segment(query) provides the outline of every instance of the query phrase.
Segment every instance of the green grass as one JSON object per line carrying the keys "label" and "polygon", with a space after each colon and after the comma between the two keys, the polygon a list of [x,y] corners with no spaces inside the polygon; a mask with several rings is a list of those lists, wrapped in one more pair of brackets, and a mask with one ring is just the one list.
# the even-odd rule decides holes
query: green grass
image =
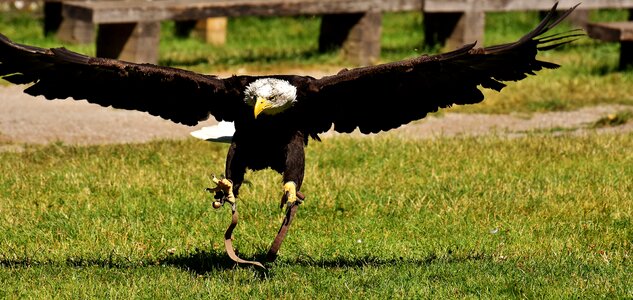
{"label": "green grass", "polygon": [[[536,135],[516,139],[478,138],[407,141],[386,137],[360,139],[332,138],[308,147],[305,192],[309,199],[301,208],[277,261],[269,273],[260,273],[250,268],[235,268],[224,253],[221,237],[230,219],[228,210],[214,211],[203,188],[210,184],[209,173],[221,173],[226,147],[192,140],[131,145],[76,147],[56,144],[45,147],[27,146],[24,153],[0,153],[0,295],[9,297],[54,298],[174,298],[202,297],[217,298],[332,298],[412,298],[480,298],[632,297],[633,210],[633,134],[576,137]],[[281,190],[280,175],[267,171],[246,175],[251,183],[243,188],[240,205],[241,221],[236,232],[236,246],[244,258],[253,258],[265,252],[283,216],[277,207]]]}

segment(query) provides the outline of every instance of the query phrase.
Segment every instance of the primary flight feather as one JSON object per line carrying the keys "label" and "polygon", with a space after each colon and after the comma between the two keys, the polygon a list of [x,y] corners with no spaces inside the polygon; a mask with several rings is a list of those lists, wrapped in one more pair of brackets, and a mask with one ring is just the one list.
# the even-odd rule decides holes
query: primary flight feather
{"label": "primary flight feather", "polygon": [[544,68],[558,68],[557,64],[536,60],[538,51],[548,50],[569,42],[578,34],[571,32],[556,35],[544,36],[548,31],[570,14],[575,7],[555,16],[556,5],[538,26],[516,42],[484,48],[476,48],[471,44],[451,52],[435,55],[425,55],[402,61],[342,71],[335,75],[319,78],[290,75],[216,77],[178,69],[146,64],[137,64],[111,59],[88,57],[62,48],[47,49],[17,44],[0,34],[0,77],[16,84],[32,84],[24,91],[31,95],[42,95],[48,99],[83,99],[103,106],[142,111],[182,124],[193,125],[212,116],[219,121],[234,121],[235,131],[227,157],[224,180],[218,181],[220,197],[234,203],[242,183],[247,169],[258,170],[270,167],[283,175],[284,199],[291,205],[297,203],[297,196],[304,177],[304,149],[310,137],[318,139],[318,135],[331,129],[345,134],[358,129],[363,133],[386,131],[425,117],[428,113],[457,104],[474,104],[484,100],[480,87],[500,91],[507,81],[518,81]]}

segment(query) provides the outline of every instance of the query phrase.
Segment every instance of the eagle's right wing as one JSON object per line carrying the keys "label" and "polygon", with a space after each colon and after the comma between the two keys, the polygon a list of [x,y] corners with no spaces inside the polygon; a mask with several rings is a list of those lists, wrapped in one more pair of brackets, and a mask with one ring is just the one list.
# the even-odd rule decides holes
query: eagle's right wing
{"label": "eagle's right wing", "polygon": [[242,89],[252,79],[248,77],[235,77],[220,79],[214,76],[204,75],[179,69],[146,64],[137,64],[111,59],[88,57],[63,48],[47,49],[17,44],[0,34],[0,77],[14,84],[33,84],[24,91],[32,96],[42,95],[49,99],[58,99],[73,98],[77,100],[84,99],[92,103],[124,109],[144,111],[171,121],[188,125],[194,125],[212,115],[218,120],[234,121],[241,111],[246,109],[241,97]]}
{"label": "eagle's right wing", "polygon": [[341,132],[351,132],[357,128],[364,133],[375,133],[389,130],[425,117],[428,113],[457,104],[473,104],[482,101],[484,96],[479,88],[486,88],[499,91],[506,85],[502,82],[521,80],[541,69],[558,68],[557,64],[537,60],[537,52],[552,49],[572,41],[583,34],[574,31],[547,36],[547,32],[558,24],[574,10],[575,6],[557,16],[555,4],[551,11],[537,27],[516,42],[484,48],[474,48],[474,43],[451,52],[428,56],[422,56],[407,60],[374,66],[345,70],[336,75],[324,77],[312,82],[313,96],[297,104],[297,109],[302,109],[301,119],[306,131],[315,134],[327,131],[334,125],[334,130]]}

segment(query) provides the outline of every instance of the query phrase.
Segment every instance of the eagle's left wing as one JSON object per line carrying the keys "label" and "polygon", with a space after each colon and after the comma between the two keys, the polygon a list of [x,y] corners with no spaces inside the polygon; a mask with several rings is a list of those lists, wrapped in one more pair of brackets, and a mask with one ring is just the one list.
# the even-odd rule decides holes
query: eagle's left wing
{"label": "eagle's left wing", "polygon": [[112,59],[88,57],[62,48],[46,49],[14,43],[0,33],[0,77],[16,84],[33,84],[24,91],[34,96],[42,95],[49,99],[61,99],[72,98],[76,100],[82,100],[108,107],[143,111],[179,123],[194,125],[212,115],[218,120],[234,121],[241,114],[250,114],[243,101],[242,90],[246,84],[254,79],[247,76],[236,76],[224,79],[179,69],[146,64],[138,64]]}
{"label": "eagle's left wing", "polygon": [[451,52],[432,56],[423,56],[408,60],[386,64],[343,71],[336,75],[325,77],[312,82],[312,96],[297,104],[297,109],[301,110],[302,121],[308,133],[315,134],[326,131],[333,125],[337,132],[350,132],[357,128],[364,133],[373,133],[389,130],[424,117],[430,112],[457,104],[469,104],[481,102],[484,97],[478,86],[499,91],[504,87],[503,81],[518,81],[543,68],[558,68],[556,64],[537,60],[535,56],[539,50],[548,50],[571,41],[569,38],[581,35],[574,32],[550,36],[542,36],[566,17],[575,7],[566,11],[556,18],[555,14],[556,4],[542,22],[532,31],[513,43],[478,49],[472,44]]}

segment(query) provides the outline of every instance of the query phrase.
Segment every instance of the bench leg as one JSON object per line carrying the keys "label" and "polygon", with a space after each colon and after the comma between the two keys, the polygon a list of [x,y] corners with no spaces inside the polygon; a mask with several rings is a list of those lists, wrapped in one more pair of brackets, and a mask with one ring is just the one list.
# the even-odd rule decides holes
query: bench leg
{"label": "bench leg", "polygon": [[207,43],[213,45],[220,46],[226,43],[227,30],[227,26],[228,20],[226,17],[214,17],[212,18],[208,18],[197,21],[194,31],[194,35],[199,37],[203,39]]}
{"label": "bench leg", "polygon": [[160,35],[160,22],[147,22],[145,23],[100,24],[97,37],[97,49],[96,53],[98,57],[115,58],[127,61],[141,63],[158,63],[158,51]]}
{"label": "bench leg", "polygon": [[89,43],[94,41],[94,27],[91,23],[73,19],[64,18],[62,14],[62,2],[56,2],[44,1],[44,34],[47,35],[56,34],[57,38],[65,42],[74,43]]}
{"label": "bench leg", "polygon": [[61,23],[61,24],[57,33],[57,37],[64,42],[85,44],[90,43],[94,41],[94,27],[92,23],[74,19],[64,18]]}
{"label": "bench leg", "polygon": [[[619,69],[622,70],[633,68],[633,41],[620,41],[620,54]],[[629,13],[628,18],[629,21],[633,21],[633,9],[629,9],[628,12]]]}
{"label": "bench leg", "polygon": [[44,13],[44,34],[48,35],[56,33],[61,25],[62,21],[62,2],[55,2],[45,1],[43,9]]}
{"label": "bench leg", "polygon": [[633,67],[633,41],[622,41],[620,44],[620,55],[619,68],[620,70],[624,70]]}
{"label": "bench leg", "polygon": [[449,51],[460,47],[466,44],[477,42],[477,46],[482,46],[484,41],[485,13],[482,11],[470,11],[461,13],[424,13],[423,17],[425,40],[425,44],[429,46],[444,45]]}
{"label": "bench leg", "polygon": [[382,19],[382,14],[378,12],[369,12],[365,13],[345,14],[331,14],[322,16],[321,29],[319,39],[319,52],[330,51],[336,49],[341,49],[344,59],[356,65],[368,65],[376,63],[380,56],[380,42]]}

